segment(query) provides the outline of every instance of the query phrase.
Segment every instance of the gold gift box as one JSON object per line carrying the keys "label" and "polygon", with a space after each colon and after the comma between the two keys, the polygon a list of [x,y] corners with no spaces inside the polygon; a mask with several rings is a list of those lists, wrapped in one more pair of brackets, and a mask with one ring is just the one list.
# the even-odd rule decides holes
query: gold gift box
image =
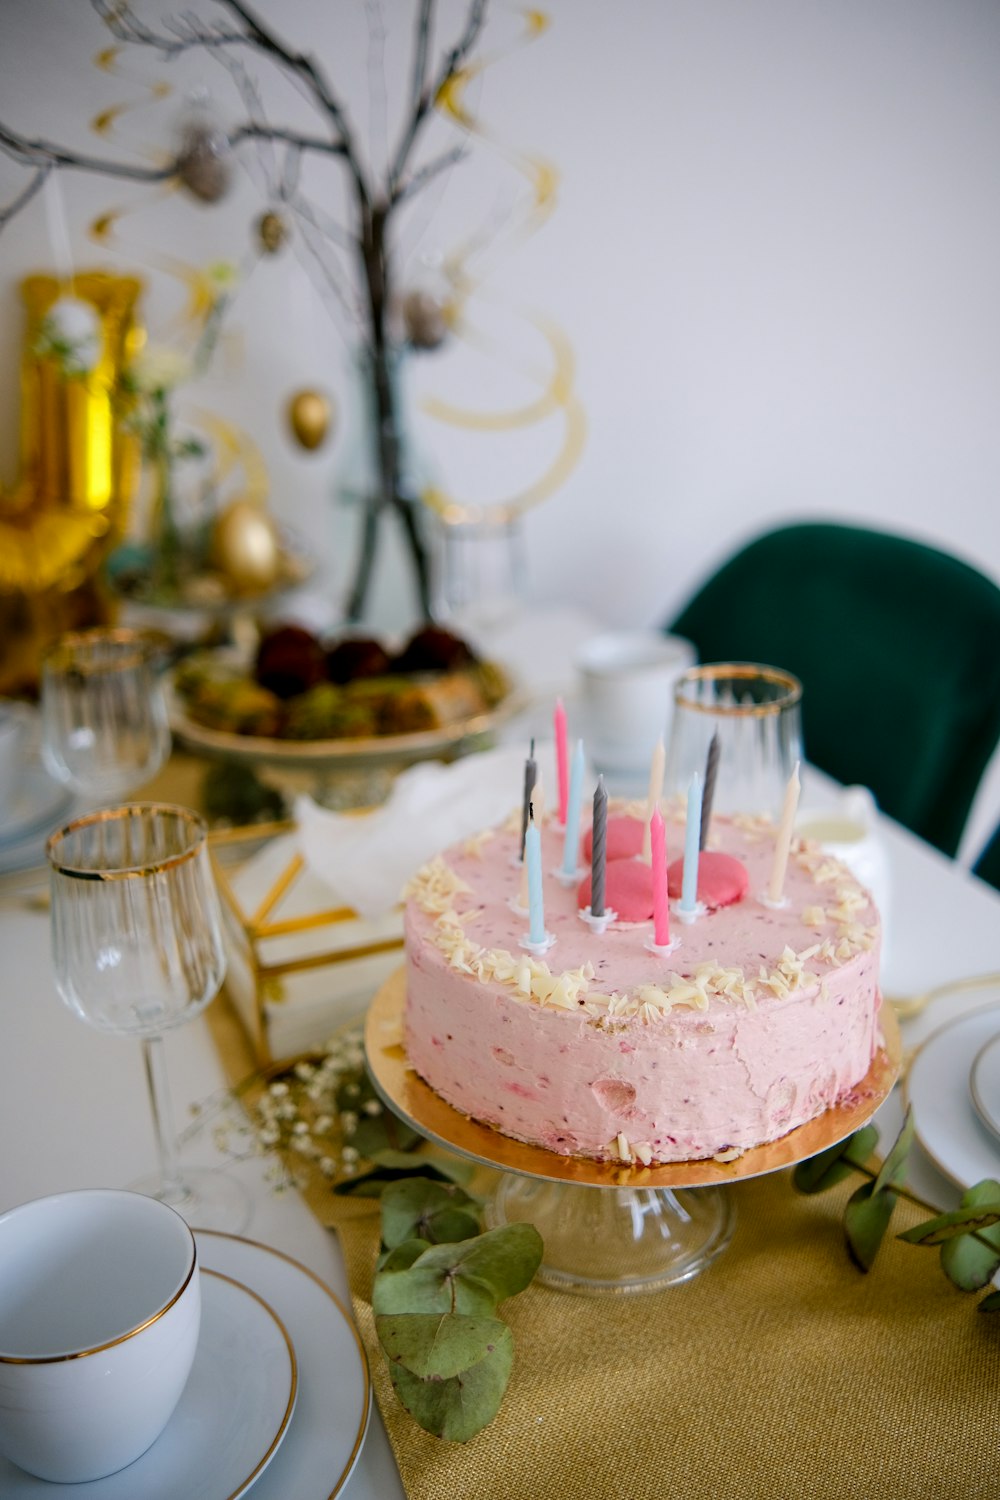
{"label": "gold gift box", "polygon": [[[225,990],[248,1035],[259,1066],[290,1059],[319,1046],[340,1026],[362,1014],[373,994],[400,962],[403,939],[401,907],[374,919],[362,919],[348,907],[330,907],[329,894],[297,853],[289,824],[211,833],[209,841],[221,901],[228,962]],[[244,856],[256,844],[251,858]]]}

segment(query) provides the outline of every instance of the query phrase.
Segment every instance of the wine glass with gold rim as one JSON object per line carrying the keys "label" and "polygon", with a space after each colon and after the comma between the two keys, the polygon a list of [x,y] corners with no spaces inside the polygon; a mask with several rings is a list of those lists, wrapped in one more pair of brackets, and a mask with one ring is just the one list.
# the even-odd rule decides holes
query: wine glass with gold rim
{"label": "wine glass with gold rim", "polygon": [[118,800],[151,779],[164,763],[170,751],[170,731],[155,642],[146,631],[100,628],[63,635],[42,661],[41,684],[42,759],[51,777],[104,805]]}
{"label": "wine glass with gold rim", "polygon": [[215,1170],[180,1169],[172,1123],[162,1036],[200,1015],[220,989],[226,969],[219,904],[209,860],[205,823],[189,809],[158,803],[136,803],[84,815],[52,835],[46,847],[50,871],[52,952],[56,987],[64,1003],[85,1022],[115,1037],[138,1037],[141,1041],[159,1156],[159,1175],[132,1186],[172,1206],[195,1226],[235,1231],[244,1228],[249,1218],[249,1198],[242,1184]]}

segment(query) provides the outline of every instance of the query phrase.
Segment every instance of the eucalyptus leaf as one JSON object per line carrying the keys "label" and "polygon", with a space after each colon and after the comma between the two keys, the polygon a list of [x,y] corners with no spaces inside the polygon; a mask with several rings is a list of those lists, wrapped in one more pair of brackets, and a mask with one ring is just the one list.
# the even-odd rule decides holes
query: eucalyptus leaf
{"label": "eucalyptus leaf", "polygon": [[981,1300],[977,1306],[977,1311],[987,1313],[1000,1312],[1000,1291],[994,1291]]}
{"label": "eucalyptus leaf", "polygon": [[541,1260],[542,1240],[533,1226],[512,1223],[459,1243],[437,1245],[426,1251],[406,1269],[381,1270],[375,1277],[372,1304],[376,1314],[454,1312],[472,1316],[492,1314],[498,1303],[524,1289],[531,1281]]}
{"label": "eucalyptus leaf", "polygon": [[468,1441],[492,1420],[499,1408],[509,1380],[513,1361],[513,1341],[508,1337],[478,1363],[451,1379],[420,1378],[395,1362],[389,1362],[389,1373],[398,1398],[403,1406],[425,1430],[436,1436],[458,1442]]}
{"label": "eucalyptus leaf", "polygon": [[984,1231],[1000,1223],[1000,1201],[993,1201],[979,1208],[963,1207],[925,1221],[901,1233],[898,1238],[912,1244],[918,1244],[931,1247],[942,1246],[956,1238],[967,1235],[971,1232]]}
{"label": "eucalyptus leaf", "polygon": [[864,1164],[871,1155],[878,1141],[877,1127],[867,1125],[857,1132],[814,1156],[798,1164],[793,1172],[793,1182],[796,1189],[803,1194],[811,1194],[825,1191],[851,1175],[856,1167]]}
{"label": "eucalyptus leaf", "polygon": [[409,1168],[375,1166],[368,1171],[339,1181],[332,1190],[338,1196],[375,1198],[381,1197],[386,1185],[417,1176],[423,1179],[445,1182],[449,1180],[441,1170],[428,1159],[416,1158]]}
{"label": "eucalyptus leaf", "polygon": [[410,1176],[416,1175],[433,1176],[435,1180],[446,1180],[464,1184],[469,1182],[475,1169],[473,1163],[452,1156],[436,1153],[432,1156],[387,1148],[377,1152],[370,1160],[376,1165],[404,1170]]}
{"label": "eucalyptus leaf", "polygon": [[1000,1265],[1000,1183],[987,1179],[966,1190],[960,1202],[960,1208],[984,1216],[995,1216],[992,1223],[974,1224],[972,1232],[947,1240],[941,1247],[941,1265],[946,1275],[961,1290],[976,1291],[989,1284]]}
{"label": "eucalyptus leaf", "polygon": [[349,1138],[351,1145],[366,1159],[373,1160],[377,1154],[385,1150],[404,1152],[414,1149],[424,1141],[420,1135],[388,1110],[384,1110],[381,1114],[373,1116],[364,1115],[359,1120],[356,1128]]}
{"label": "eucalyptus leaf", "polygon": [[390,1361],[400,1364],[414,1375],[441,1380],[462,1374],[504,1345],[513,1345],[510,1329],[500,1319],[450,1314],[434,1314],[382,1316],[376,1317],[376,1331],[383,1349]]}
{"label": "eucalyptus leaf", "polygon": [[420,1237],[435,1244],[465,1240],[477,1234],[480,1227],[476,1210],[478,1202],[457,1185],[438,1183],[425,1178],[414,1177],[386,1186],[382,1196],[382,1239],[387,1247],[392,1248],[413,1237]]}
{"label": "eucalyptus leaf", "polygon": [[844,1223],[850,1254],[860,1269],[867,1272],[873,1263],[891,1219],[897,1196],[891,1189],[878,1190],[876,1182],[866,1182],[859,1187],[851,1197],[845,1210]]}
{"label": "eucalyptus leaf", "polygon": [[417,1238],[406,1241],[392,1249],[383,1252],[377,1263],[377,1270],[391,1272],[408,1269],[423,1252],[430,1247],[430,1242]]}
{"label": "eucalyptus leaf", "polygon": [[873,1187],[877,1193],[900,1184],[904,1179],[906,1162],[913,1143],[915,1132],[912,1109],[908,1109],[900,1133],[884,1160]]}

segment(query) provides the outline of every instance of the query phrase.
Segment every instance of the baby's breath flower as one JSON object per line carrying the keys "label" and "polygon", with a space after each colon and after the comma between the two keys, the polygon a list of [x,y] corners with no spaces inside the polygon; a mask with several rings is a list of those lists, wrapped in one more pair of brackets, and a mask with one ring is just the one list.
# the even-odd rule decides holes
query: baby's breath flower
{"label": "baby's breath flower", "polygon": [[371,1117],[376,1117],[382,1114],[382,1107],[381,1102],[375,1099],[368,1099],[363,1106],[364,1112]]}

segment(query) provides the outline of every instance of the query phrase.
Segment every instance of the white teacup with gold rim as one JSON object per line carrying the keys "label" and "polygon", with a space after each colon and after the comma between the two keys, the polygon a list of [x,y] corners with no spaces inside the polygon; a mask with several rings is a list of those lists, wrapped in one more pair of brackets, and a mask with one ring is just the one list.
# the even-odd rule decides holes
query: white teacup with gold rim
{"label": "white teacup with gold rim", "polygon": [[187,1380],[196,1351],[201,1315],[200,1281],[195,1241],[186,1221],[160,1201],[127,1191],[95,1189],[64,1193],[34,1200],[0,1214],[0,1451],[14,1463],[41,1478],[66,1484],[102,1478],[132,1463],[155,1441],[169,1420]]}

